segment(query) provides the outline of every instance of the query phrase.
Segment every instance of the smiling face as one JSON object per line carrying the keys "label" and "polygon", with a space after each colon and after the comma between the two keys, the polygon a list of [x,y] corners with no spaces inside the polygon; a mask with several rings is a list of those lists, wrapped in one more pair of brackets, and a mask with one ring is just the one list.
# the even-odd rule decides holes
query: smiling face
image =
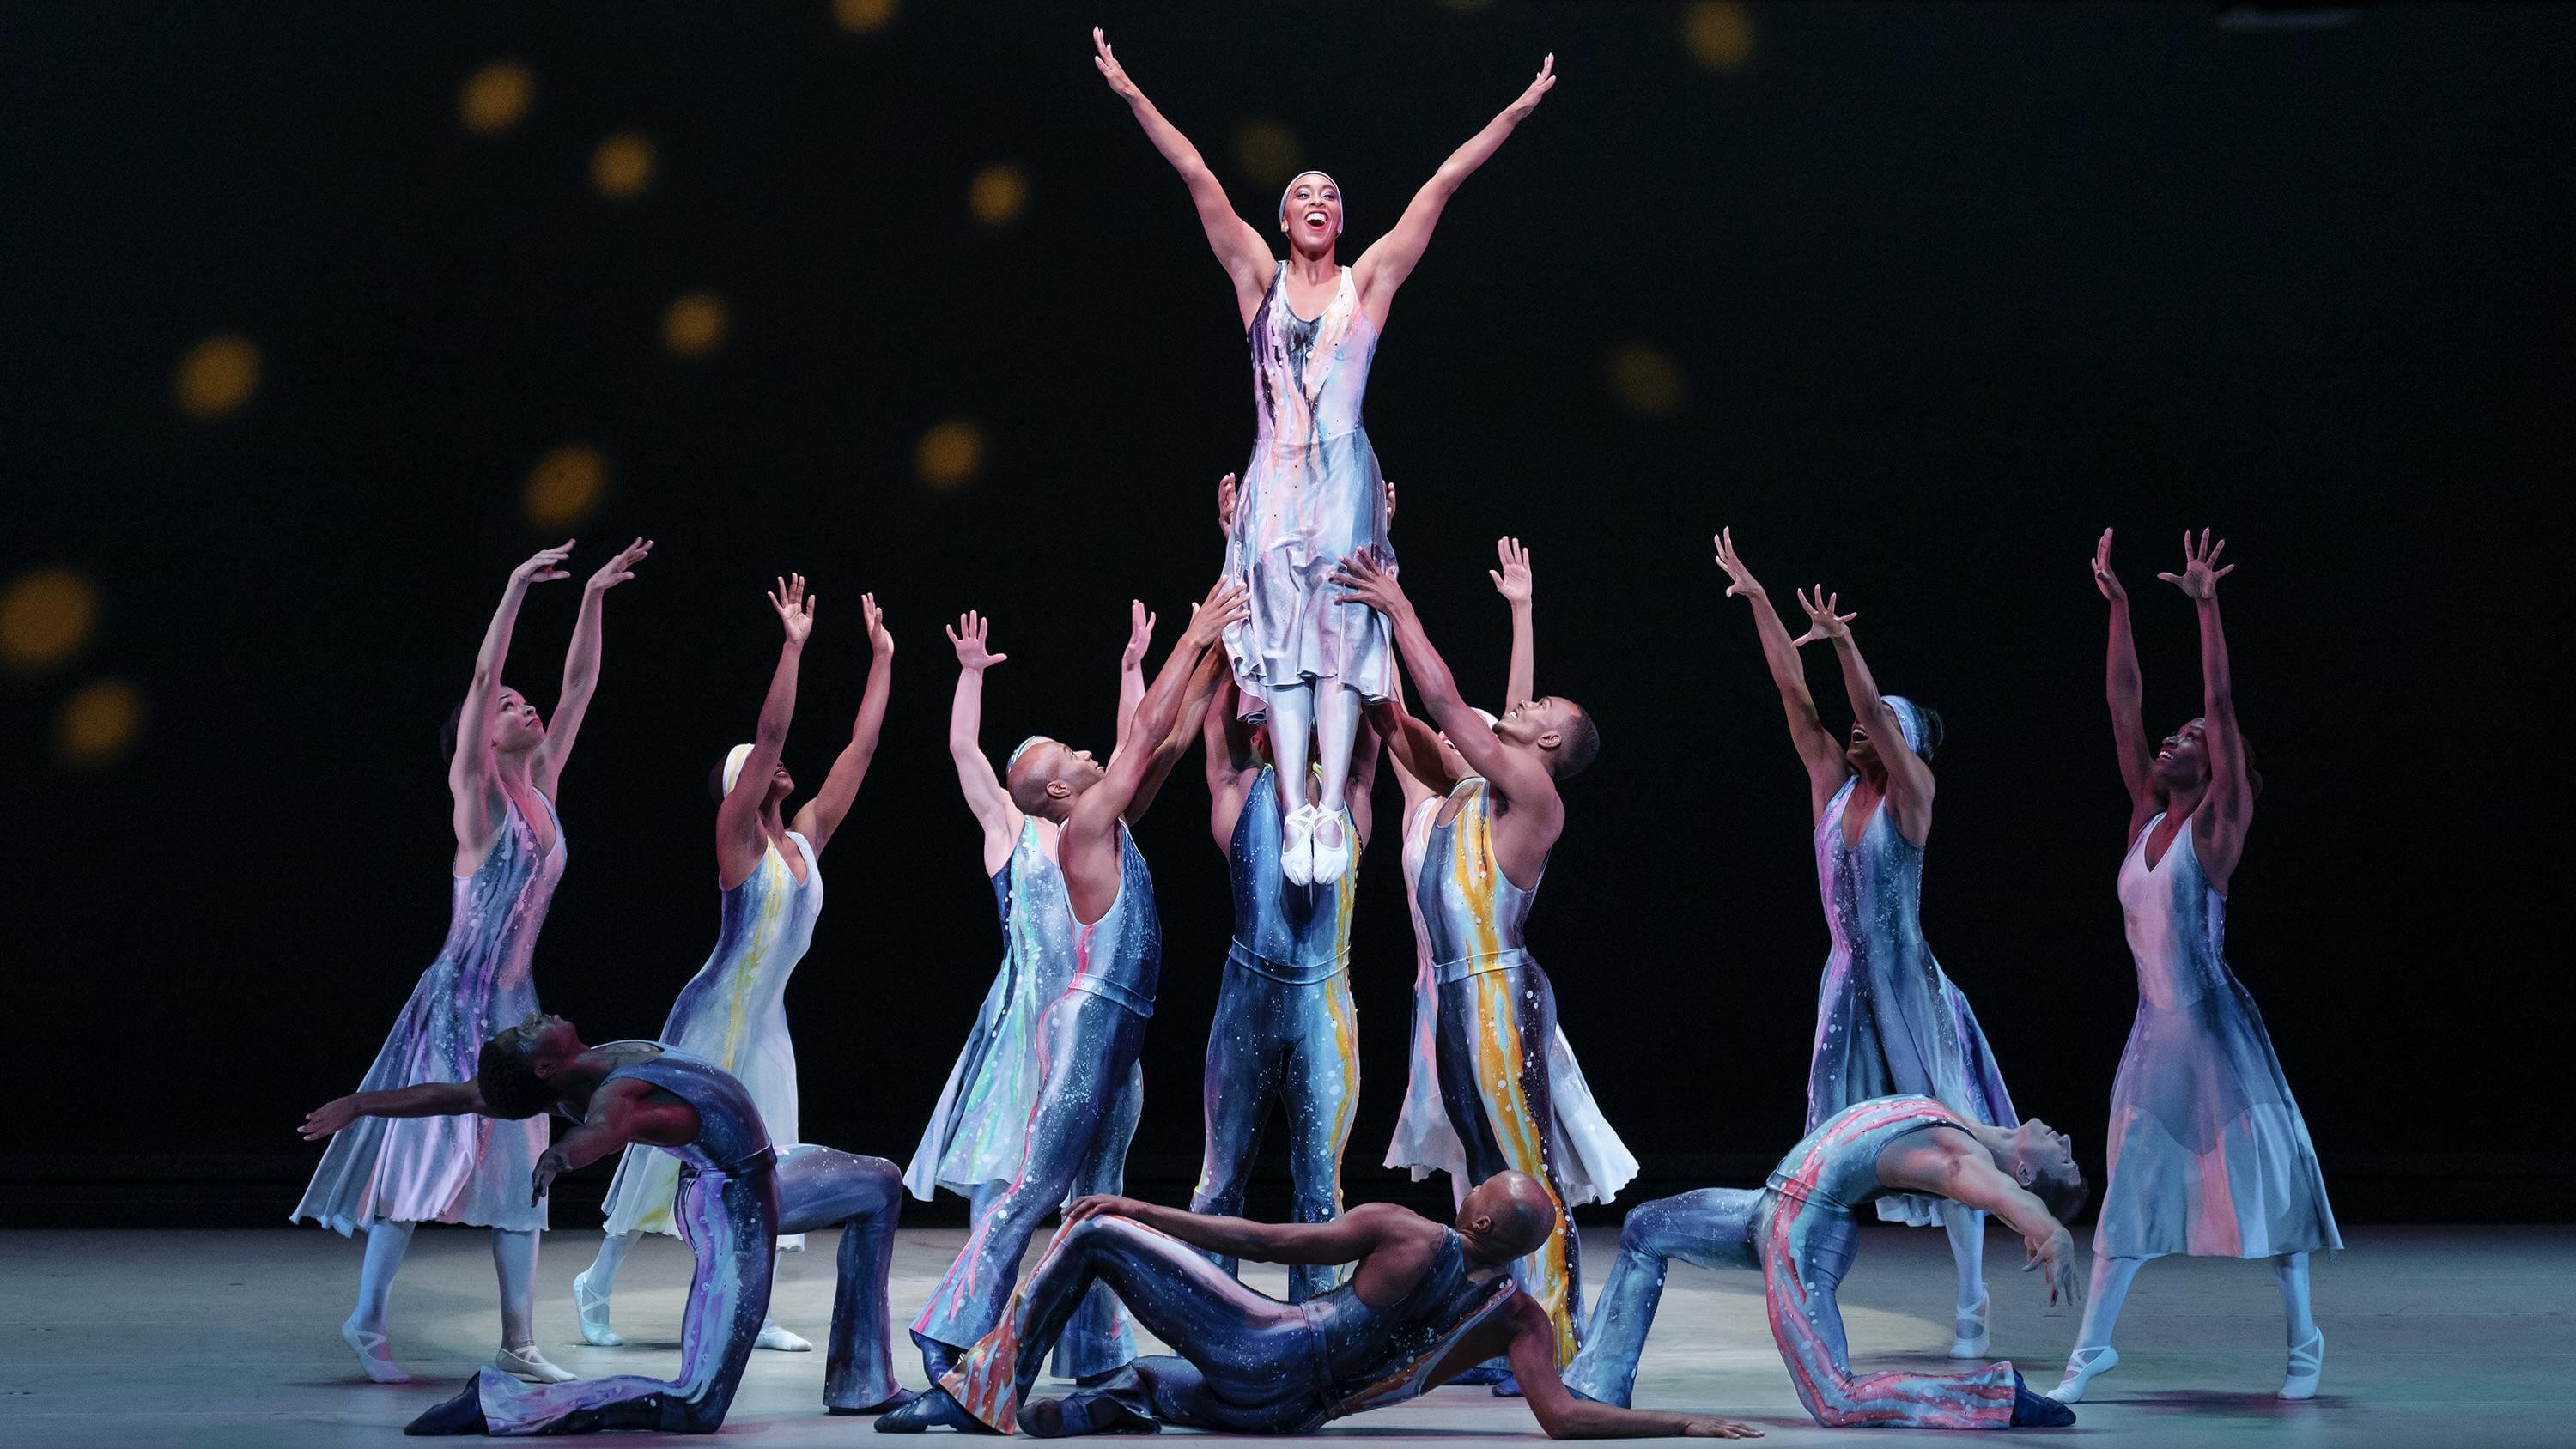
{"label": "smiling face", "polygon": [[1866,772],[1879,769],[1880,761],[1872,735],[1866,725],[1856,721],[1851,727],[1846,750],[1846,760],[1856,769]]}
{"label": "smiling face", "polygon": [[515,754],[533,749],[545,736],[545,722],[531,703],[515,690],[505,686],[500,689],[495,708],[489,743],[495,754]]}
{"label": "smiling face", "polygon": [[1292,250],[1301,256],[1318,257],[1331,255],[1344,224],[1342,198],[1337,185],[1326,173],[1309,171],[1294,177],[1284,193],[1280,229],[1287,234]]}
{"label": "smiling face", "polygon": [[2159,743],[2153,766],[2155,783],[2168,794],[2187,792],[2206,784],[2209,774],[2209,765],[2204,746],[2205,719],[2195,718]]}

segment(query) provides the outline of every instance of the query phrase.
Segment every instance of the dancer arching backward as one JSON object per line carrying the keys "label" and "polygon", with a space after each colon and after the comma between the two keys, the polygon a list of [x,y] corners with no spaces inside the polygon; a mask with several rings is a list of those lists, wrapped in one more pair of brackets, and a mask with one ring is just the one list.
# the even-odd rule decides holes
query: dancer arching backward
{"label": "dancer arching backward", "polygon": [[[1007,776],[1011,802],[1020,812],[1056,821],[1058,854],[1072,926],[1073,975],[1040,1021],[1040,1085],[1027,1121],[1020,1174],[982,1206],[968,1239],[911,1329],[933,1381],[1002,1320],[1024,1251],[1044,1216],[1065,1202],[1078,1174],[1093,1181],[1113,1175],[1108,1167],[1084,1170],[1103,1137],[1124,1138],[1141,1106],[1137,1054],[1159,979],[1161,930],[1150,873],[1127,828],[1159,790],[1213,694],[1223,662],[1209,650],[1242,610],[1242,587],[1220,580],[1201,604],[1134,713],[1129,743],[1106,767],[1052,739],[1034,738],[1015,751]],[[1061,1348],[1057,1368],[1079,1378],[1111,1371],[1133,1358],[1132,1339],[1121,1320],[1112,1331]],[[900,1433],[964,1422],[932,1395],[881,1422],[879,1428]]]}
{"label": "dancer arching backward", "polygon": [[2075,1422],[2072,1411],[2030,1391],[2008,1361],[1956,1374],[1852,1373],[1836,1296],[1858,1247],[1857,1215],[1863,1204],[1898,1193],[1922,1195],[1991,1211],[2023,1235],[2031,1266],[2048,1274],[2050,1301],[2078,1299],[2072,1240],[2063,1223],[2081,1207],[2087,1191],[2067,1138],[2035,1119],[2010,1129],[1976,1122],[1929,1098],[1905,1094],[1859,1103],[1832,1113],[1783,1158],[1762,1190],[1705,1189],[1639,1205],[1625,1219],[1619,1258],[1597,1302],[1586,1345],[1564,1378],[1574,1394],[1613,1404],[1627,1404],[1672,1258],[1709,1269],[1746,1268],[1764,1273],[1768,1321],[1794,1387],[1816,1422],[1827,1427],[1996,1428],[2061,1426]]}
{"label": "dancer arching backward", "polygon": [[1281,868],[1291,883],[1339,879],[1354,848],[1353,824],[1342,807],[1363,704],[1389,695],[1392,663],[1387,622],[1332,596],[1326,577],[1343,556],[1365,555],[1393,568],[1378,464],[1363,426],[1362,402],[1373,354],[1396,293],[1418,262],[1451,195],[1485,162],[1554,85],[1552,55],[1517,100],[1442,163],[1391,229],[1348,267],[1337,262],[1344,204],[1336,182],[1320,171],[1293,176],[1279,203],[1276,225],[1288,237],[1289,259],[1276,260],[1260,232],[1240,217],[1196,149],[1142,94],[1095,29],[1095,64],[1187,186],[1209,243],[1231,281],[1252,354],[1258,432],[1229,531],[1225,577],[1248,587],[1250,609],[1225,642],[1246,708],[1266,710],[1273,757],[1283,779],[1306,778],[1310,727],[1323,773],[1322,805],[1286,801]]}
{"label": "dancer arching backward", "polygon": [[[1365,1204],[1329,1224],[1268,1224],[1189,1213],[1121,1198],[1091,1197],[1077,1202],[1008,1319],[926,1399],[953,1396],[987,1426],[1045,1437],[1156,1430],[1166,1423],[1233,1433],[1310,1434],[1333,1419],[1411,1399],[1494,1355],[1507,1355],[1529,1387],[1528,1406],[1551,1437],[1759,1437],[1751,1426],[1712,1417],[1646,1413],[1573,1398],[1558,1379],[1553,1322],[1501,1267],[1531,1251],[1556,1228],[1557,1210],[1548,1188],[1530,1175],[1507,1171],[1473,1189],[1450,1228],[1391,1204]],[[1111,1379],[1058,1399],[1027,1403],[1039,1357],[1083,1292],[1109,1284],[1176,1354],[1143,1359]],[[1312,1266],[1355,1264],[1349,1282],[1295,1307],[1256,1293],[1211,1267],[1203,1254]]]}
{"label": "dancer arching backward", "polygon": [[[947,631],[960,665],[947,742],[966,802],[982,830],[984,867],[995,894],[1006,950],[906,1172],[905,1185],[919,1200],[930,1201],[941,1186],[968,1198],[973,1218],[1020,1173],[1029,1115],[1039,1084],[1037,1028],[1041,1015],[1069,983],[1073,970],[1071,924],[1056,856],[1056,822],[1018,810],[981,748],[980,729],[984,672],[1008,656],[987,652],[988,622],[970,611]],[[1123,746],[1143,690],[1141,663],[1155,619],[1140,603],[1131,604],[1131,633],[1121,658],[1117,737]],[[1098,1151],[1084,1171],[1102,1167],[1115,1182],[1134,1123],[1101,1134]]]}
{"label": "dancer arching backward", "polygon": [[[1797,594],[1811,627],[1792,641],[1762,587],[1737,557],[1728,531],[1716,537],[1717,561],[1731,580],[1726,594],[1745,598],[1810,782],[1816,861],[1832,946],[1821,984],[1808,1091],[1807,1126],[1811,1131],[1851,1104],[1899,1092],[1934,1097],[1966,1120],[2000,1127],[2016,1119],[1998,1067],[1967,1000],[1944,973],[1919,928],[1919,896],[1924,847],[1933,819],[1934,778],[1929,763],[1941,736],[1939,717],[1898,696],[1881,696],[1847,626],[1856,616],[1836,613],[1834,596]],[[1922,1195],[1890,1194],[1877,1198],[1879,1217],[1919,1226],[1943,1223],[1958,1270],[1953,1358],[1982,1358],[1987,1347],[1990,1301],[1982,1281],[1983,1214],[1966,1204]],[[1831,643],[1856,716],[1846,745],[1824,728],[1808,690],[1798,649],[1819,638]]]}
{"label": "dancer arching backward", "polygon": [[683,1319],[681,1371],[675,1381],[626,1376],[525,1388],[494,1368],[482,1368],[459,1395],[415,1418],[406,1433],[524,1435],[631,1429],[703,1434],[721,1427],[767,1312],[776,1237],[837,1226],[843,1230],[823,1401],[834,1414],[876,1413],[912,1398],[893,1378],[886,1294],[901,1194],[893,1164],[807,1144],[774,1149],[746,1086],[714,1064],[658,1043],[628,1040],[587,1047],[567,1020],[534,1013],[481,1046],[474,1080],[354,1094],[309,1113],[302,1132],[310,1140],[371,1121],[470,1113],[500,1122],[536,1119],[552,1109],[581,1124],[539,1157],[517,1191],[541,1203],[555,1177],[633,1145],[665,1153],[679,1161],[677,1212],[697,1260]]}
{"label": "dancer arching backward", "polygon": [[2132,1279],[2145,1260],[2169,1254],[2272,1259],[2286,1311],[2289,1362],[2280,1397],[2313,1398],[2321,1376],[2324,1340],[2311,1315],[2308,1254],[2342,1247],[2312,1142],[2250,993],[2239,983],[2222,954],[2228,883],[2241,852],[2259,785],[2233,710],[2231,668],[2216,595],[2222,542],[2186,537],[2183,572],[2158,574],[2195,602],[2203,662],[2203,712],[2150,750],[2142,709],[2142,687],[2125,592],[2110,565],[2111,532],[2104,531],[2092,563],[2095,583],[2110,605],[2107,688],[2121,774],[2133,801],[2118,889],[2137,975],[2140,1006],[2114,1083],[2107,1141],[2108,1180],[2093,1240],[2092,1293],[2076,1349],[2052,1398],[2076,1403],[2090,1379],[2118,1364],[2111,1335]]}
{"label": "dancer arching backward", "polygon": [[[794,710],[802,650],[812,627],[816,601],[796,574],[769,596],[786,634],[752,742],[734,746],[709,783],[717,802],[716,851],[721,906],[719,939],[712,954],[680,992],[658,1040],[707,1060],[740,1079],[759,1111],[772,1142],[784,1146],[800,1140],[796,1064],[782,999],[787,982],[807,948],[824,895],[818,860],[855,800],[877,746],[890,688],[893,643],[871,594],[860,600],[873,659],[851,736],[818,791],[787,824],[782,809],[795,784],[781,757]],[[607,1198],[605,1236],[594,1264],[572,1281],[577,1317],[584,1339],[602,1347],[623,1343],[608,1321],[615,1274],[636,1239],[645,1232],[680,1233],[673,1213],[680,1164],[669,1155],[638,1145],[623,1155]],[[757,1348],[809,1352],[811,1343],[771,1321],[762,1325]],[[781,1246],[802,1249],[802,1239],[787,1239]]]}
{"label": "dancer arching backward", "polygon": [[[554,800],[599,676],[604,593],[625,580],[653,546],[640,538],[606,562],[587,582],[567,657],[551,729],[527,698],[501,682],[516,618],[529,585],[563,578],[573,543],[541,551],[514,570],[481,644],[467,692],[444,731],[455,845],[450,928],[439,956],[423,974],[359,1087],[369,1092],[472,1080],[479,1045],[490,1032],[536,1010],[530,954],[566,860]],[[534,1343],[531,1296],[544,1206],[528,1200],[524,1181],[548,1141],[543,1120],[497,1126],[450,1114],[396,1122],[370,1120],[332,1140],[291,1220],[310,1218],[343,1233],[368,1234],[356,1307],[341,1332],[369,1377],[383,1383],[408,1380],[388,1349],[388,1297],[417,1223],[431,1221],[489,1226],[501,1300],[502,1338],[495,1364],[504,1371],[551,1383],[571,1377],[544,1359]]]}
{"label": "dancer arching backward", "polygon": [[[1554,1226],[1532,1261],[1515,1270],[1556,1326],[1556,1364],[1570,1360],[1577,1345],[1582,1298],[1554,1142],[1549,1044],[1556,1033],[1555,998],[1546,973],[1523,946],[1523,924],[1565,816],[1558,784],[1586,767],[1599,752],[1598,732],[1582,709],[1561,697],[1523,700],[1490,726],[1460,698],[1455,682],[1392,573],[1366,557],[1346,559],[1332,581],[1386,616],[1432,721],[1445,731],[1469,770],[1434,816],[1421,872],[1413,883],[1431,941],[1439,997],[1436,1054],[1443,1103],[1472,1175],[1523,1171],[1543,1182],[1557,1210]],[[1425,732],[1416,730],[1396,749],[1420,754]],[[1427,776],[1440,767],[1417,760],[1410,768]]]}

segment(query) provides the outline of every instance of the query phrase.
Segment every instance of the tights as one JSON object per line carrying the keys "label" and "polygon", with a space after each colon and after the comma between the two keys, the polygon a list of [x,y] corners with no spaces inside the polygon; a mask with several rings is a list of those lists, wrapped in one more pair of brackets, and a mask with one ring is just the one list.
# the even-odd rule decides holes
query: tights
{"label": "tights", "polygon": [[[1314,759],[1322,767],[1321,798],[1330,810],[1339,810],[1346,797],[1347,777],[1364,701],[1357,690],[1333,681],[1311,681],[1275,687],[1264,697],[1272,755],[1279,781],[1296,781],[1308,778],[1310,729],[1317,749]],[[1282,811],[1295,808],[1282,793]]]}
{"label": "tights", "polygon": [[[2089,1291],[2076,1351],[2107,1348],[2130,1286],[2140,1267],[2158,1254],[2135,1257],[2111,1257],[2096,1254],[2093,1261]],[[2310,1341],[2317,1333],[2311,1310],[2309,1254],[2304,1252],[2274,1256],[2272,1260],[2284,1307],[2288,1343],[2295,1348]]]}
{"label": "tights", "polygon": [[1952,1253],[1957,1276],[1956,1305],[1961,1314],[1974,1313],[1987,1296],[1983,1282],[1982,1269],[1986,1213],[1953,1201],[1941,1203],[1942,1220]]}
{"label": "tights", "polygon": [[[612,1295],[615,1280],[627,1255],[644,1234],[640,1231],[604,1234],[595,1261],[583,1277],[590,1296],[600,1302],[601,1315],[605,1317],[607,1299]],[[774,1317],[763,1326],[774,1324]]]}
{"label": "tights", "polygon": [[[493,1229],[491,1247],[499,1287],[503,1348],[523,1348],[533,1345],[533,1284],[538,1254],[538,1232]],[[417,1224],[412,1222],[382,1221],[369,1224],[356,1307],[350,1322],[368,1332],[384,1333],[390,1289],[405,1257]]]}

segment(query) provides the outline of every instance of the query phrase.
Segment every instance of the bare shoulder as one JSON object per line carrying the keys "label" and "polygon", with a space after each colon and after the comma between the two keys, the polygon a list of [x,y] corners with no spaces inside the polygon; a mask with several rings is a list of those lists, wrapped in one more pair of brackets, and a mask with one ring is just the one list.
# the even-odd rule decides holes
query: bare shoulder
{"label": "bare shoulder", "polygon": [[1391,1203],[1369,1203],[1350,1208],[1341,1216],[1353,1226],[1365,1230],[1375,1238],[1379,1247],[1419,1244],[1425,1246],[1437,1245],[1443,1229],[1441,1225],[1410,1210]]}
{"label": "bare shoulder", "polygon": [[1969,1134],[1955,1127],[1940,1125],[1904,1135],[1883,1148],[1878,1158],[1878,1175],[1882,1183],[1890,1186],[1929,1187],[1943,1182],[1958,1164],[1986,1157],[1983,1150]]}

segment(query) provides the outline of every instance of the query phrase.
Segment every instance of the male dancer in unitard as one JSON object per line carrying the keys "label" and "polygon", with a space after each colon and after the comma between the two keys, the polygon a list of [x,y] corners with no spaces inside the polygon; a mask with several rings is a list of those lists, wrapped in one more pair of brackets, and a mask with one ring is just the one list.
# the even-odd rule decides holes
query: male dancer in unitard
{"label": "male dancer in unitard", "polygon": [[[1520,701],[1491,725],[1467,703],[1393,575],[1369,558],[1350,558],[1333,579],[1391,621],[1397,647],[1430,716],[1472,771],[1434,816],[1420,877],[1413,884],[1431,943],[1440,1001],[1436,1051],[1443,1106],[1464,1147],[1470,1176],[1480,1180],[1508,1170],[1527,1173],[1544,1184],[1556,1209],[1555,1225],[1537,1255],[1515,1270],[1557,1326],[1555,1364],[1570,1362],[1577,1348],[1581,1303],[1578,1270],[1549,1128],[1554,1120],[1548,1051],[1556,1030],[1554,994],[1544,971],[1523,947],[1522,925],[1565,816],[1557,785],[1588,765],[1600,749],[1597,731],[1583,709],[1560,697]],[[1442,778],[1437,736],[1393,706],[1380,709],[1380,726],[1401,753],[1425,755],[1415,769],[1419,778]]]}
{"label": "male dancer in unitard", "polygon": [[585,1045],[567,1020],[534,1013],[482,1045],[475,1081],[424,1084],[339,1098],[308,1114],[301,1135],[319,1141],[362,1117],[419,1117],[461,1114],[516,1121],[555,1110],[580,1123],[540,1156],[532,1173],[532,1200],[542,1200],[555,1176],[642,1143],[669,1152],[684,1164],[675,1211],[697,1258],[682,1330],[683,1365],[676,1381],[627,1376],[528,1387],[496,1368],[481,1368],[460,1394],[414,1419],[406,1433],[515,1435],[633,1429],[707,1434],[721,1426],[768,1310],[777,1235],[842,1227],[824,1398],[832,1413],[875,1413],[910,1399],[893,1378],[887,1307],[888,1274],[901,1194],[899,1173],[890,1162],[805,1144],[773,1152],[759,1113],[739,1080],[708,1062],[647,1040]]}
{"label": "male dancer in unitard", "polygon": [[[1057,854],[1073,925],[1074,974],[1039,1026],[1041,1079],[1017,1178],[985,1204],[968,1239],[911,1329],[933,1381],[1002,1319],[1022,1257],[1042,1218],[1063,1203],[1103,1121],[1136,1109],[1138,1052],[1160,973],[1160,925],[1149,871],[1127,831],[1127,818],[1155,794],[1198,721],[1183,716],[1206,707],[1224,662],[1208,650],[1243,610],[1243,587],[1222,582],[1209,592],[1135,711],[1129,745],[1104,766],[1052,739],[1034,739],[1017,750],[1007,778],[1012,801],[1022,813],[1058,822]],[[1122,1323],[1112,1337],[1058,1366],[1082,1378],[1109,1372],[1134,1356]],[[963,1427],[953,1405],[932,1397],[906,1406],[880,1425],[889,1432],[914,1432],[941,1423]]]}
{"label": "male dancer in unitard", "polygon": [[[1077,1203],[1008,1320],[926,1398],[952,1398],[989,1427],[1047,1437],[1157,1429],[1166,1423],[1232,1433],[1312,1433],[1328,1420],[1410,1399],[1494,1355],[1507,1355],[1523,1381],[1532,1413],[1551,1437],[1757,1437],[1752,1427],[1711,1417],[1641,1412],[1573,1397],[1557,1376],[1554,1323],[1503,1268],[1536,1248],[1555,1230],[1557,1211],[1549,1188],[1526,1174],[1507,1171],[1471,1190],[1451,1228],[1392,1204],[1364,1204],[1330,1223],[1273,1225],[1190,1213],[1120,1198],[1087,1197]],[[1039,1357],[1088,1286],[1108,1282],[1175,1355],[1141,1359],[1112,1379],[1057,1399],[1026,1403]],[[1300,1306],[1286,1305],[1250,1290],[1212,1267],[1201,1253],[1302,1265],[1356,1264],[1350,1281]]]}
{"label": "male dancer in unitard", "polygon": [[1830,1116],[1784,1157],[1763,1189],[1706,1189],[1642,1204],[1626,1217],[1619,1258],[1596,1306],[1584,1348],[1564,1377],[1575,1394],[1612,1404],[1628,1402],[1671,1258],[1708,1268],[1749,1268],[1764,1273],[1769,1324],[1798,1395],[1818,1423],[1828,1427],[1992,1428],[2061,1426],[2074,1423],[2071,1409],[2031,1392],[2008,1361],[1954,1374],[1852,1373],[1835,1294],[1856,1253],[1858,1213],[1883,1194],[1912,1192],[1984,1210],[2023,1234],[2031,1266],[2047,1272],[2051,1302],[2079,1298],[2073,1242],[2062,1222],[2080,1209],[2087,1191],[2066,1138],[2035,1118],[2014,1128],[1987,1126],[1924,1096],[1890,1096],[1857,1103]]}

